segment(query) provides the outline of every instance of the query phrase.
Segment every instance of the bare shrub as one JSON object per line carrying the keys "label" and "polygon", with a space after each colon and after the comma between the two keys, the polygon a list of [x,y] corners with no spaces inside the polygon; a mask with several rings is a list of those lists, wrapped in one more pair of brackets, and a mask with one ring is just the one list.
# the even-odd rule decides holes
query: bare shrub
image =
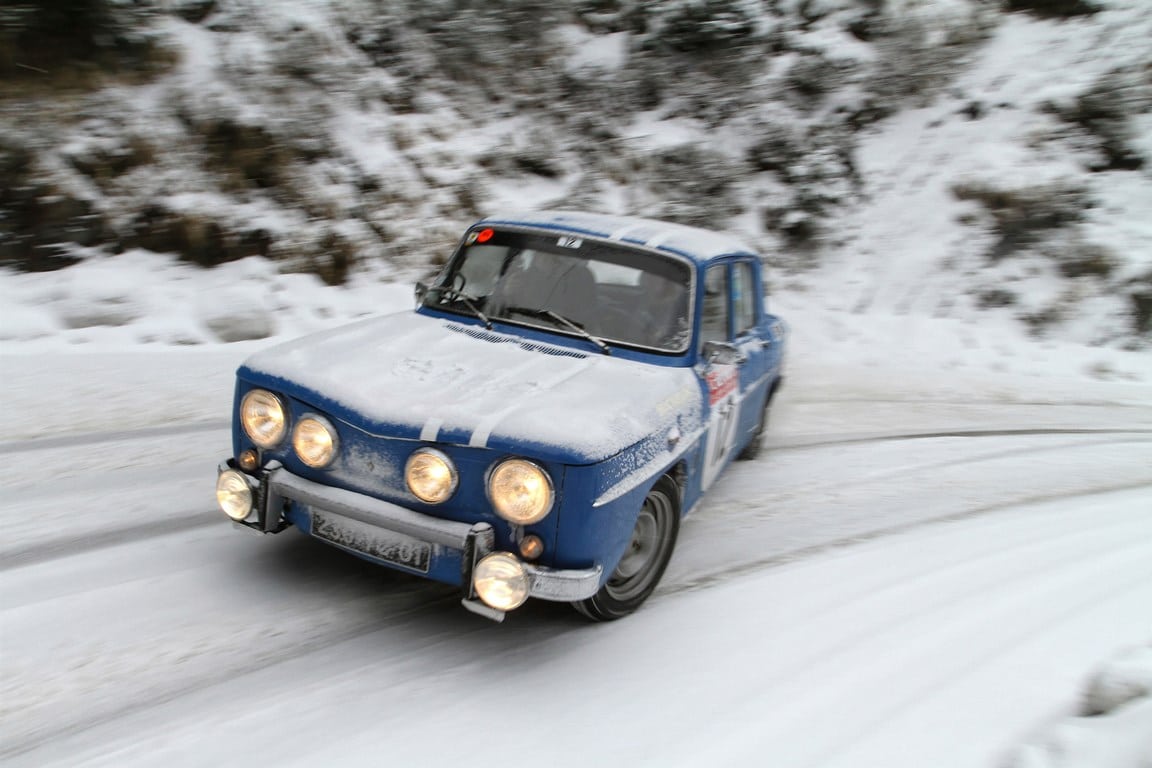
{"label": "bare shrub", "polygon": [[1083,221],[1085,210],[1093,207],[1094,203],[1088,190],[1083,186],[1073,182],[1067,182],[1018,188],[998,187],[988,182],[962,182],[952,185],[952,193],[958,199],[976,202],[981,205],[990,220],[990,230],[997,239],[988,254],[991,260],[998,261],[1019,251],[1041,242],[1047,234]]}
{"label": "bare shrub", "polygon": [[763,88],[756,85],[770,50],[770,36],[762,26],[770,15],[762,0],[674,0],[670,2],[635,2],[636,10],[625,14],[635,34],[627,69],[616,76],[632,81],[632,91],[649,109],[662,104],[670,116],[683,116],[701,120],[710,126],[717,126],[764,99]]}
{"label": "bare shrub", "polygon": [[494,173],[507,175],[528,174],[548,178],[557,178],[564,173],[558,159],[561,155],[557,144],[549,132],[541,128],[535,128],[525,132],[508,137],[506,141],[482,155],[478,160],[481,166]]}
{"label": "bare shrub", "polygon": [[1001,288],[983,288],[976,293],[976,303],[978,307],[982,309],[999,308],[1010,306],[1016,304],[1018,300],[1017,295],[1012,291]]}
{"label": "bare shrub", "polygon": [[646,32],[648,27],[647,3],[642,0],[574,0],[572,9],[577,18],[592,31],[599,33],[629,32],[639,34]]}
{"label": "bare shrub", "polygon": [[649,4],[646,8],[648,35],[644,42],[649,47],[666,49],[681,54],[706,54],[730,51],[759,41],[757,20],[765,12],[758,2],[735,3],[730,0],[673,0],[666,2]]}
{"label": "bare shrub", "polygon": [[880,55],[867,86],[877,100],[876,111],[888,114],[905,102],[922,103],[957,75],[963,61],[973,49],[987,38],[993,23],[991,14],[979,5],[970,6],[966,11],[957,10],[958,6],[924,4],[919,6],[889,7],[869,21],[869,35]]}
{"label": "bare shrub", "polygon": [[0,135],[0,223],[0,265],[28,271],[49,271],[71,265],[79,260],[71,245],[96,245],[108,236],[106,223],[90,201],[43,178],[38,172],[35,149],[14,137]]}
{"label": "bare shrub", "polygon": [[841,84],[843,79],[840,67],[819,54],[803,54],[794,62],[787,73],[786,81],[793,94],[799,98],[794,100],[801,109],[810,110],[816,107],[825,96]]}
{"label": "bare shrub", "polygon": [[1068,18],[1077,16],[1094,14],[1100,10],[1098,6],[1089,0],[1004,0],[1003,6],[1006,11],[1013,12],[1027,12],[1043,18]]}
{"label": "bare shrub", "polygon": [[1105,278],[1111,276],[1121,262],[1112,250],[1104,246],[1084,241],[1076,237],[1069,240],[1046,244],[1041,251],[1054,260],[1061,275],[1070,278],[1088,277]]}
{"label": "bare shrub", "polygon": [[280,270],[285,273],[301,273],[318,275],[327,285],[343,285],[358,261],[356,245],[347,238],[326,224],[319,227],[293,233],[293,237],[283,237],[273,243],[270,256],[280,263]]}
{"label": "bare shrub", "polygon": [[1024,324],[1032,336],[1039,338],[1046,336],[1050,329],[1064,320],[1067,315],[1067,307],[1058,301],[1044,308],[1022,314],[1018,317]]}
{"label": "bare shrub", "polygon": [[[408,6],[407,21],[425,41],[430,50],[440,52],[431,63],[439,73],[452,81],[477,88],[491,103],[509,102],[521,106],[541,106],[553,92],[561,70],[557,57],[558,50],[546,33],[557,25],[564,16],[563,4],[539,0],[443,0],[439,2],[415,3]],[[415,38],[412,45],[421,45]]]}
{"label": "bare shrub", "polygon": [[645,175],[648,186],[656,201],[645,214],[685,224],[715,228],[740,211],[740,206],[735,196],[734,180],[739,177],[741,168],[725,155],[696,145],[683,145],[658,151],[647,157],[648,169]]}
{"label": "bare shrub", "polygon": [[792,123],[772,122],[756,128],[757,137],[747,151],[747,160],[754,170],[762,172],[769,171],[784,173],[802,158],[804,150],[802,137]]}
{"label": "bare shrub", "polygon": [[129,223],[120,237],[119,246],[124,249],[141,248],[160,253],[173,253],[183,260],[205,267],[218,265],[252,256],[272,256],[274,239],[272,234],[258,227],[238,228],[233,224],[202,214],[171,210],[159,204],[152,204],[140,211]]}
{"label": "bare shrub", "polygon": [[216,10],[218,5],[217,0],[169,0],[168,8],[170,12],[191,23],[200,23]]}
{"label": "bare shrub", "polygon": [[1135,135],[1130,118],[1152,108],[1152,78],[1137,70],[1116,70],[1103,76],[1070,104],[1048,106],[1062,119],[1080,128],[1091,138],[1099,157],[1088,167],[1095,171],[1122,170],[1140,170],[1147,161],[1133,145]]}
{"label": "bare shrub", "polygon": [[1134,330],[1139,334],[1146,334],[1152,332],[1152,288],[1130,292],[1129,297],[1132,310]]}
{"label": "bare shrub", "polygon": [[167,69],[172,63],[172,56],[161,47],[149,24],[156,14],[153,4],[118,2],[114,0],[15,0],[0,5],[0,83],[7,85],[26,81],[36,86],[91,88],[99,83],[98,73],[115,73],[150,77]]}
{"label": "bare shrub", "polygon": [[821,125],[802,133],[785,126],[767,125],[762,140],[753,145],[749,160],[757,167],[773,171],[791,192],[791,197],[766,208],[763,215],[765,228],[782,237],[789,248],[814,251],[829,232],[828,222],[855,197],[860,183],[854,162],[855,142],[854,134],[847,126]]}
{"label": "bare shrub", "polygon": [[1147,271],[1141,276],[1129,280],[1123,290],[1127,295],[1131,313],[1133,329],[1135,333],[1144,337],[1146,342],[1148,341],[1148,334],[1152,334],[1152,271]]}
{"label": "bare shrub", "polygon": [[114,118],[91,118],[83,121],[72,134],[68,135],[60,152],[61,157],[73,168],[106,191],[111,181],[139,167],[150,165],[157,160],[157,150],[150,139],[121,120]]}

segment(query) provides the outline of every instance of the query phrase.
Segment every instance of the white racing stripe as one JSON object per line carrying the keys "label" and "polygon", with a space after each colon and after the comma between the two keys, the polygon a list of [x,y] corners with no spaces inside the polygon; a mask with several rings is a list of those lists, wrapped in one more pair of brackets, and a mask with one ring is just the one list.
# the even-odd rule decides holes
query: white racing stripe
{"label": "white racing stripe", "polygon": [[646,241],[645,246],[652,249],[656,249],[663,245],[667,241],[675,235],[675,231],[668,229],[658,233]]}
{"label": "white racing stripe", "polygon": [[[473,433],[469,442],[470,447],[486,448],[492,433],[496,426],[506,417],[520,408],[520,404],[514,403],[481,419]],[[593,358],[585,358],[557,376],[542,383],[540,389],[545,391],[553,389],[568,380],[582,373],[592,362]]]}
{"label": "white racing stripe", "polygon": [[627,225],[613,232],[609,235],[609,239],[614,240],[623,240],[628,234],[642,229],[648,226],[644,223],[628,223]]}
{"label": "white racing stripe", "polygon": [[443,419],[438,417],[433,417],[428,419],[424,425],[420,434],[420,440],[426,442],[435,442],[438,436],[440,430],[443,425]]}

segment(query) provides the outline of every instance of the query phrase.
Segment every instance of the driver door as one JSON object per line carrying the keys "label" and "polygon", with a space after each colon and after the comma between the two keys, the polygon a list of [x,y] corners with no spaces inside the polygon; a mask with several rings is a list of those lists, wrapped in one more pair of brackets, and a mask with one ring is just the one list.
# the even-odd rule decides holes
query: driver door
{"label": "driver door", "polygon": [[701,490],[706,491],[721,471],[732,459],[739,431],[742,396],[740,391],[742,356],[733,344],[733,321],[730,270],[728,263],[710,266],[705,274],[700,326],[700,354],[697,370],[708,409],[708,425],[701,471]]}

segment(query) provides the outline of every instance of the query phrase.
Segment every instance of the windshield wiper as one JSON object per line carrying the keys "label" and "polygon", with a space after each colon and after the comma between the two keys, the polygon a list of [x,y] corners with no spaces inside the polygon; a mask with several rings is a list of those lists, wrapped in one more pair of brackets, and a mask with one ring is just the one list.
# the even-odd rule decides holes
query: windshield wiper
{"label": "windshield wiper", "polygon": [[478,318],[482,320],[486,329],[493,330],[493,324],[489,318],[478,306],[476,302],[477,298],[453,289],[441,289],[441,299],[453,302],[460,301]]}
{"label": "windshield wiper", "polygon": [[611,349],[603,340],[588,332],[584,327],[568,318],[552,310],[517,306],[510,306],[504,308],[504,312],[513,312],[551,320],[576,332],[599,348],[606,355],[611,355]]}

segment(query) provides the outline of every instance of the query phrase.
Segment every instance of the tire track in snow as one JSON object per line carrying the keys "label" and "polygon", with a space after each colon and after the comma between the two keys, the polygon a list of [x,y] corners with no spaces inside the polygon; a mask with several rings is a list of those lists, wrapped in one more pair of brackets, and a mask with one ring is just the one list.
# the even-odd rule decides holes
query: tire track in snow
{"label": "tire track in snow", "polygon": [[[209,695],[211,691],[246,678],[273,675],[289,687],[299,682],[299,666],[310,656],[327,654],[343,646],[372,644],[371,664],[389,664],[391,685],[400,685],[447,673],[426,652],[441,644],[468,649],[467,653],[450,653],[459,667],[475,665],[481,655],[488,665],[504,658],[511,668],[528,651],[575,627],[585,629],[588,625],[565,607],[552,604],[541,610],[526,609],[527,619],[512,639],[499,631],[499,626],[460,609],[458,593],[438,597],[424,582],[413,582],[414,589],[376,594],[366,600],[361,596],[345,601],[339,614],[341,622],[326,621],[322,627],[310,620],[306,639],[284,641],[281,635],[251,646],[251,652],[242,656],[229,653],[198,676],[177,680],[161,688],[119,691],[115,696],[103,695],[89,706],[68,707],[65,716],[44,718],[21,731],[0,735],[0,762],[12,766],[39,766],[47,762],[37,754],[44,749],[53,755],[60,739],[84,741],[88,733],[111,726],[113,739],[124,732],[117,724],[182,700]],[[563,617],[558,622],[548,619],[559,611]],[[375,634],[382,638],[378,645],[370,640]],[[296,672],[277,672],[285,668]],[[310,666],[304,674],[312,674]]]}
{"label": "tire track in snow", "polygon": [[[49,745],[64,736],[70,737],[132,716],[231,681],[243,676],[269,669],[365,636],[384,631],[382,627],[394,631],[421,622],[458,599],[454,596],[435,599],[422,599],[411,605],[412,593],[405,593],[388,599],[399,603],[399,608],[382,616],[373,614],[368,617],[351,617],[348,623],[310,634],[306,640],[277,647],[275,643],[253,648],[251,654],[241,657],[231,656],[226,658],[237,660],[230,664],[226,660],[212,667],[210,671],[188,679],[180,680],[160,690],[123,692],[123,696],[103,698],[63,718],[52,718],[50,723],[36,723],[22,732],[8,734],[0,745],[0,760],[5,762]],[[462,638],[484,628],[479,626],[471,630],[457,631]],[[30,765],[40,764],[35,759]]]}
{"label": "tire track in snow", "polygon": [[58,469],[49,466],[43,478],[18,467],[7,475],[32,478],[22,487],[11,488],[0,501],[0,521],[7,533],[0,545],[0,572],[108,548],[202,528],[226,520],[222,515],[211,510],[212,489],[210,464],[190,461],[186,452],[183,463],[167,466],[153,462],[147,453],[145,465],[131,464],[119,467],[96,456],[96,466],[85,467],[75,464]]}
{"label": "tire track in snow", "polygon": [[[950,580],[957,571],[974,570],[981,574],[989,563],[1009,559],[1025,550],[1045,548],[1057,543],[1078,541],[1083,535],[1081,530],[1052,529],[1031,537],[1024,545],[1014,542],[1006,543],[993,539],[976,555],[950,553],[932,561],[931,568],[917,575],[917,589],[926,588],[924,584]],[[853,605],[864,599],[877,600],[909,588],[909,584],[903,577],[895,578],[885,571],[877,574],[861,573],[860,578],[836,594],[834,601],[803,604],[802,615],[788,617],[788,622],[808,622],[830,617],[846,606]],[[808,548],[797,554],[789,553],[782,555],[778,561],[757,570],[765,570],[802,562],[834,550],[845,549],[881,539],[901,535],[923,528],[940,528],[978,516],[970,515],[948,520],[935,520],[906,526],[903,530],[877,531],[874,535],[862,536],[828,543],[824,546]],[[884,623],[894,618],[910,620],[925,616],[924,606],[909,600],[906,607],[883,613]],[[1131,525],[1127,520],[1095,526],[1091,534],[1102,537],[1110,529],[1124,529]],[[845,638],[820,651],[834,653],[851,647],[854,641],[850,638]],[[1080,497],[1086,499],[1132,488],[1086,491]],[[668,595],[699,590],[700,586],[687,586],[681,589],[667,590]],[[961,590],[965,596],[976,594],[983,588],[974,584]],[[715,579],[702,586],[719,586],[731,579]],[[1019,505],[1043,504],[1054,499],[1046,499]],[[939,613],[942,606],[935,603],[929,611]],[[1005,510],[1016,508],[1016,504],[1004,505]],[[1065,495],[1053,498],[1060,501],[1071,497]],[[1077,560],[1090,555],[1076,553]]]}
{"label": "tire track in snow", "polygon": [[[1148,568],[1137,549],[1148,544],[1132,534],[1148,527],[1129,518],[1084,526],[1082,517],[1057,527],[1011,526],[1006,537],[988,536],[988,525],[958,529],[965,547],[939,550],[940,535],[932,552],[912,554],[916,561],[897,569],[877,566],[875,549],[850,566],[833,565],[832,572],[858,571],[865,583],[845,582],[860,595],[815,590],[824,601],[793,600],[792,612],[759,629],[778,628],[786,637],[761,631],[765,668],[745,682],[737,675],[723,698],[685,704],[692,697],[668,699],[656,732],[642,720],[640,732],[629,733],[628,721],[603,720],[603,706],[573,711],[568,700],[550,705],[557,722],[595,722],[605,743],[624,744],[646,739],[645,764],[706,763],[710,765],[745,765],[748,761],[793,766],[824,766],[874,731],[902,715],[901,705],[918,691],[930,706],[936,691],[959,680],[967,663],[995,656],[1002,644],[983,628],[982,607],[991,600],[999,613],[1014,616],[1031,607],[1031,595],[1043,595],[1050,568],[1058,567],[1064,584],[1080,584],[1098,570],[1093,555],[1117,549],[1124,569]],[[623,625],[573,635],[573,624],[548,621],[517,628],[518,640],[498,632],[462,633],[459,643],[441,638],[455,631],[448,614],[413,619],[410,635],[398,639],[381,630],[379,643],[370,634],[350,639],[347,647],[290,665],[254,671],[242,685],[209,686],[170,701],[172,708],[146,719],[143,709],[96,725],[103,727],[79,739],[62,733],[63,745],[45,739],[42,752],[23,753],[11,766],[43,765],[42,754],[69,756],[75,764],[92,755],[100,765],[115,765],[123,749],[133,748],[131,764],[148,764],[149,750],[172,740],[194,744],[192,735],[228,722],[227,703],[251,712],[252,706],[305,690],[314,699],[335,707],[342,692],[365,695],[363,685],[348,691],[347,677],[361,673],[397,682],[398,696],[428,669],[476,690],[487,677],[475,670],[529,665],[537,656],[546,665],[557,656],[547,644],[559,638],[558,655],[587,642],[611,649],[613,634],[630,629]],[[907,657],[929,664],[937,652],[948,653],[948,675],[919,677],[901,664]],[[724,660],[705,657],[694,660],[701,670],[674,678],[690,682],[695,674],[714,677],[726,671]],[[524,754],[534,754],[558,735],[554,726],[537,734],[522,733]],[[431,732],[392,710],[380,715],[377,728],[413,726],[422,740]],[[296,762],[331,763],[324,745],[293,755]],[[226,741],[243,728],[274,725],[277,716],[269,714],[219,733]],[[363,734],[358,727],[339,724],[330,735],[335,745]],[[859,690],[876,690],[882,698],[875,710],[859,710]],[[716,716],[708,739],[699,739],[700,705]],[[404,736],[379,734],[378,747],[403,743]],[[656,657],[652,668],[681,658],[682,650]],[[578,765],[587,755],[561,755],[558,765]],[[592,686],[606,685],[605,671],[589,670]],[[795,587],[813,582],[795,573],[781,578]],[[849,759],[843,765],[882,765],[883,761]],[[1044,631],[1030,617],[1026,635]],[[475,706],[478,699],[465,692],[461,706]],[[669,615],[667,603],[653,618],[658,623]],[[158,722],[172,727],[168,734],[151,731]],[[429,645],[412,644],[422,634],[432,635]],[[1015,585],[1017,576],[1024,584],[1004,593],[999,584]],[[758,611],[765,616],[775,609],[769,600]],[[418,702],[407,717],[424,716]],[[721,627],[717,643],[732,641]],[[813,564],[817,572],[829,573],[827,564]],[[1093,539],[1088,547],[1080,546],[1083,534]],[[970,643],[950,641],[955,632]],[[1092,602],[1085,598],[1066,614]],[[766,729],[782,736],[778,740],[765,736]],[[1059,616],[1060,611],[1046,610],[1045,617]],[[791,652],[781,659],[773,649]],[[932,594],[932,600],[907,598]],[[445,727],[456,717],[449,710]]]}
{"label": "tire track in snow", "polygon": [[1101,435],[1152,435],[1152,429],[1038,428],[1022,429],[980,429],[879,433],[848,437],[799,437],[783,438],[777,445],[769,441],[765,446],[766,451],[793,451],[817,448],[862,444],[950,438],[1059,436]]}
{"label": "tire track in snow", "polygon": [[[983,629],[983,622],[952,620],[947,628],[963,633],[969,642],[961,645],[969,649],[965,656],[948,664],[933,666],[929,675],[888,694],[890,700],[872,709],[868,720],[849,734],[840,731],[823,756],[808,764],[809,768],[845,768],[872,763],[866,756],[862,761],[856,754],[893,729],[898,729],[901,721],[917,715],[924,702],[965,684],[964,676],[972,668],[985,669],[994,665],[999,659],[1014,654],[1036,637],[1051,636],[1068,623],[1091,612],[1103,603],[1122,600],[1130,594],[1146,593],[1152,569],[1146,568],[1119,585],[1113,580],[1108,588],[1082,589],[1082,597],[1060,609],[1037,610],[1036,604],[1051,591],[1054,580],[1051,573],[1038,573],[1026,585],[1013,584],[1013,591],[1024,593],[1001,601],[1009,607],[990,614],[1008,620],[1008,614],[1028,616],[1028,621],[1013,632],[998,634],[994,643]],[[1083,558],[1075,563],[1061,563],[1062,572],[1074,574],[1071,578],[1061,574],[1064,583],[1075,582],[1070,588],[1089,583],[1101,576],[1100,563]],[[1146,554],[1138,543],[1114,550],[1113,561],[1146,559]],[[988,745],[988,751],[997,752],[1009,745]],[[984,600],[986,596],[980,595],[968,600]]]}
{"label": "tire track in snow", "polygon": [[[1109,439],[1101,439],[1051,444],[1038,444],[970,453],[958,458],[919,460],[913,463],[868,471],[830,483],[823,477],[816,482],[779,489],[769,487],[767,494],[755,497],[747,506],[751,508],[773,507],[783,502],[807,495],[834,490],[838,491],[886,479],[901,479],[913,472],[923,472],[929,470],[941,470],[1014,457],[1034,456],[1046,453],[1058,453],[1106,446],[1148,444],[1152,448],[1152,439],[1147,440],[1130,437],[1116,437]],[[897,438],[861,441],[863,444],[897,442],[921,438]],[[826,444],[818,443],[794,449],[820,448],[854,444],[854,442]],[[970,435],[943,435],[942,438],[959,437],[970,437]],[[760,461],[771,461],[770,455]]]}
{"label": "tire track in snow", "polygon": [[[455,610],[455,596],[429,599],[426,593],[418,590],[415,594],[393,595],[387,599],[388,611],[381,615],[375,612],[367,619],[361,611],[341,612],[350,621],[331,623],[310,635],[303,641],[278,646],[273,642],[245,657],[225,656],[239,663],[216,665],[207,673],[154,692],[140,691],[112,698],[117,704],[82,708],[84,714],[62,720],[53,717],[48,725],[40,723],[5,740],[0,757],[10,759],[50,746],[59,738],[93,730],[216,687],[242,676],[259,673],[351,641],[363,639],[375,633],[390,637],[400,628],[416,627],[416,635],[425,636],[428,623],[438,624],[438,616],[449,624],[448,634],[459,635],[460,648],[469,647],[469,638],[490,626],[481,622],[470,624],[442,615],[442,611]],[[547,622],[542,626],[529,626],[528,631],[538,637],[537,642],[545,642],[550,638],[570,630],[572,625]],[[420,645],[407,642],[398,651],[404,653],[416,652]],[[1045,539],[1053,540],[1070,535],[1065,532],[1054,532]],[[954,567],[978,567],[980,563],[967,560]],[[462,654],[462,663],[474,661],[475,653]],[[946,575],[945,570],[936,568],[931,576]],[[856,541],[867,541],[878,536],[857,537]],[[524,643],[516,643],[516,652],[522,651]],[[397,652],[391,639],[387,645]]]}
{"label": "tire track in snow", "polygon": [[[216,430],[231,431],[230,419],[214,419],[205,421],[178,423],[132,429],[63,434],[24,440],[0,441],[0,454],[91,446],[106,443],[161,437],[165,438]],[[1094,408],[1127,408],[1146,411],[1147,407],[1123,403],[1100,403],[1095,401],[1054,403],[1041,401],[1015,401],[1006,403],[1000,400],[906,400],[882,398],[831,398],[809,399],[802,396],[789,396],[789,404],[800,406],[847,404],[860,405],[875,404],[933,406],[944,408],[951,406],[997,408],[1011,410],[1029,406],[1042,407],[1047,410]],[[1152,432],[1152,429],[1112,430],[1079,430],[1083,432],[1113,431]],[[967,432],[985,432],[992,435],[993,430]],[[894,439],[900,435],[894,434],[887,436]],[[918,433],[905,437],[918,437]],[[1008,434],[1025,434],[1012,431]]]}
{"label": "tire track in snow", "polygon": [[1062,440],[1043,437],[969,444],[966,440],[929,444],[930,450],[895,448],[882,453],[858,453],[856,449],[815,456],[811,461],[800,453],[774,463],[772,455],[734,468],[727,477],[730,485],[719,484],[699,508],[686,518],[678,548],[659,591],[689,591],[836,548],[938,522],[985,514],[1025,503],[1152,485],[1152,442],[1142,437],[1075,436]]}
{"label": "tire track in snow", "polygon": [[[884,528],[866,534],[847,537],[726,568],[724,572],[663,588],[658,593],[661,597],[706,588],[753,572],[815,556],[832,549],[844,547],[948,520],[957,520],[1021,504],[1019,499],[1011,503],[970,510],[938,520],[918,522]],[[69,721],[68,729],[87,730],[132,714],[145,708],[177,699],[184,695],[211,687],[223,681],[267,667],[269,662],[261,657],[248,664],[227,666],[226,673],[198,678],[174,689],[160,692],[154,697],[134,695],[129,698],[140,703],[121,709],[94,714],[84,720]],[[306,642],[277,649],[276,661],[300,658],[320,649],[361,637],[379,629],[379,625],[365,621],[361,617],[352,619],[350,628],[347,622],[339,622],[335,631],[310,636]],[[49,737],[40,738],[31,736],[14,742],[15,755],[33,749]],[[88,542],[86,549],[129,543],[109,532],[105,540]],[[1047,446],[1038,446],[1034,449],[1029,448],[1006,451],[996,451],[996,455],[1039,452],[1051,448]],[[454,601],[454,597],[428,601],[428,611],[433,612],[440,606]],[[150,531],[140,530],[140,534],[146,536],[160,535],[179,531],[165,531],[158,528]],[[215,513],[201,513],[200,517],[206,525],[217,519]],[[60,550],[46,553],[51,556],[64,556],[67,552]],[[1089,446],[1057,446],[1056,450]],[[1058,494],[1053,497],[1065,498],[1068,494]],[[1083,492],[1086,496],[1099,490]],[[1134,487],[1145,487],[1141,482]]]}
{"label": "tire track in snow", "polygon": [[[772,763],[799,767],[877,765],[877,756],[859,751],[886,737],[885,729],[900,731],[902,718],[918,719],[927,708],[937,707],[936,719],[960,716],[941,699],[941,691],[973,684],[970,678],[1006,656],[1025,655],[1030,639],[1042,650],[1048,637],[1070,623],[1092,626],[1091,613],[1110,601],[1123,604],[1125,596],[1147,593],[1152,564],[1148,558],[1147,521],[1135,511],[1124,511],[1106,523],[1084,523],[1084,513],[1060,512],[1061,527],[1054,531],[1032,529],[1026,537],[1010,530],[1007,543],[990,536],[971,553],[974,528],[966,530],[957,549],[925,556],[907,549],[907,564],[883,569],[873,584],[863,584],[808,616],[787,616],[785,632],[801,632],[812,639],[802,658],[795,658],[775,676],[758,680],[759,689],[733,698],[731,719],[716,712],[716,720],[725,724],[714,739],[728,750],[714,755],[715,764],[741,764],[751,755],[767,755]],[[773,753],[772,744],[789,742],[790,729],[819,720],[838,724],[812,738],[792,741],[789,753]],[[740,728],[743,711],[779,711],[768,731],[761,727]],[[918,744],[906,732],[893,738],[880,753]],[[867,709],[847,702],[843,691],[870,692]],[[857,565],[862,579],[869,580],[867,552]],[[938,762],[925,755],[909,764],[929,765]],[[1007,624],[1010,630],[989,631],[989,624]],[[993,751],[1002,745],[964,745]],[[859,622],[845,621],[845,611],[858,616]],[[914,599],[916,595],[932,594],[932,600]],[[1065,523],[1073,517],[1081,519],[1074,527]],[[991,764],[969,760],[962,764]]]}
{"label": "tire track in snow", "polygon": [[184,435],[216,430],[229,431],[232,423],[228,420],[212,420],[207,421],[139,428],[128,430],[107,431],[60,435],[25,440],[0,442],[0,454],[92,446],[106,443],[119,442],[158,437],[175,438]]}
{"label": "tire track in snow", "polygon": [[86,534],[82,537],[66,537],[56,538],[30,546],[0,550],[0,572],[73,556],[86,554],[111,547],[127,545],[158,537],[182,533],[223,523],[222,513],[201,511],[184,517],[153,520]]}
{"label": "tire track in snow", "polygon": [[666,583],[657,588],[654,596],[671,595],[702,590],[744,577],[765,570],[811,558],[833,550],[846,548],[883,538],[901,534],[924,528],[946,524],[1000,512],[1021,506],[1073,498],[1084,498],[1113,492],[1152,487],[1146,480],[1098,485],[1073,493],[1036,494],[999,503],[977,507],[942,516],[892,525],[770,555],[762,558],[733,565],[671,584]]}
{"label": "tire track in snow", "polygon": [[[153,520],[83,533],[79,536],[67,535],[29,545],[0,550],[0,572],[52,560],[193,530],[227,522],[217,511],[199,510],[186,516]],[[772,452],[802,451],[822,448],[948,438],[965,438],[1152,435],[1152,430],[1132,429],[999,429],[995,430],[963,430],[920,432],[904,432],[843,438],[801,438],[767,446],[770,461]],[[913,469],[944,468],[984,460],[1081,446],[1036,447],[1015,449],[917,466]],[[880,479],[881,474],[874,473],[834,485],[825,483],[790,490],[783,495],[790,498]],[[907,472],[909,467],[902,467],[891,472],[895,474]],[[758,500],[757,506],[766,506],[772,499]],[[150,438],[156,435],[149,433],[135,436]],[[1099,445],[1110,441],[1099,441],[1090,445]],[[205,478],[206,488],[211,478]]]}

